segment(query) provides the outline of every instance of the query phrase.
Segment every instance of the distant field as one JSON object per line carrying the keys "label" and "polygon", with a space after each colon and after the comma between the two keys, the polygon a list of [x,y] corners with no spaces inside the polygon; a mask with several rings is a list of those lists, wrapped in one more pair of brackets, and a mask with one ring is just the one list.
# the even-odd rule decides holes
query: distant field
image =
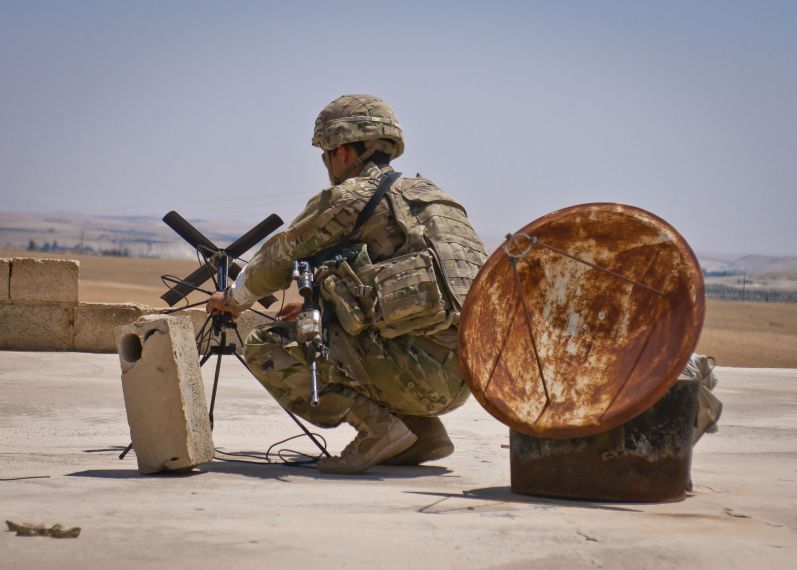
{"label": "distant field", "polygon": [[[159,297],[167,290],[159,276],[169,274],[181,278],[185,277],[196,269],[198,265],[197,261],[124,257],[113,257],[86,255],[45,253],[41,252],[31,253],[23,251],[0,251],[0,257],[24,257],[70,259],[76,259],[80,262],[79,283],[79,297],[81,302],[102,302],[111,303],[132,302],[158,307],[168,307]],[[204,294],[194,293],[189,300],[195,302],[205,298]],[[298,294],[289,291],[288,299],[299,299]],[[207,289],[213,289],[212,281],[208,281],[203,287]]]}
{"label": "distant field", "polygon": [[[769,303],[708,300],[706,322],[697,351],[714,356],[720,366],[797,368],[797,303]],[[30,255],[26,252],[0,251],[0,257],[28,256],[33,257],[78,258],[80,262],[80,300],[86,302],[134,302],[160,307],[166,307],[159,297],[165,290],[159,275],[167,273],[184,277],[196,268],[197,264],[191,261],[46,254]],[[295,291],[289,291],[288,300],[299,299]],[[198,301],[204,296],[200,295],[191,299]]]}
{"label": "distant field", "polygon": [[720,366],[797,368],[797,303],[770,303],[709,300],[707,306],[706,323],[697,349],[700,353],[713,355]]}

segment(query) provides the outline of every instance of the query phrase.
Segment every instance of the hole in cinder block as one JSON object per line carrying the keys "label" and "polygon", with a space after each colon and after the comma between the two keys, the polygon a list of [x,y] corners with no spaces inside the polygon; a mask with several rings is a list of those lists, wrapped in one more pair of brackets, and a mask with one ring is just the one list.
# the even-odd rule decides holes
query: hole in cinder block
{"label": "hole in cinder block", "polygon": [[142,346],[140,338],[135,334],[127,334],[121,339],[120,348],[121,355],[124,360],[129,363],[137,362],[142,357]]}

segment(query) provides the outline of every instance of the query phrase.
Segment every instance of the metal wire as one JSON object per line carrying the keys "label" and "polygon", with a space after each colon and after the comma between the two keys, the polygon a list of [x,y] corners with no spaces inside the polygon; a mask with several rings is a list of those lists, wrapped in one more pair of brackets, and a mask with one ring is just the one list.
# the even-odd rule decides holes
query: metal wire
{"label": "metal wire", "polygon": [[[603,272],[634,285],[642,288],[661,296],[667,296],[664,292],[634,280],[621,274],[581,258],[541,241],[535,236],[530,236],[522,231],[515,234],[507,234],[506,242],[501,246],[510,260],[523,258],[531,251],[533,246],[536,244],[558,254],[569,258]],[[514,254],[509,251],[509,247],[516,236],[521,236],[527,239],[528,243],[521,253]]]}

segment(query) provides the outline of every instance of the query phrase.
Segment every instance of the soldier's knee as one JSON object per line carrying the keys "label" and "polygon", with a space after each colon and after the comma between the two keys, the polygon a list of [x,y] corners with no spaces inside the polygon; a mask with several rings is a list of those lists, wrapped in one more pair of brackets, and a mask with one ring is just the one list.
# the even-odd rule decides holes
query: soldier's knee
{"label": "soldier's knee", "polygon": [[249,334],[245,341],[246,346],[255,346],[267,344],[274,344],[279,346],[283,346],[291,342],[295,339],[295,323],[273,323],[254,328]]}
{"label": "soldier's knee", "polygon": [[288,350],[277,344],[247,344],[244,351],[244,356],[246,361],[249,366],[257,376],[280,373],[293,366],[301,365],[301,361],[292,355]]}

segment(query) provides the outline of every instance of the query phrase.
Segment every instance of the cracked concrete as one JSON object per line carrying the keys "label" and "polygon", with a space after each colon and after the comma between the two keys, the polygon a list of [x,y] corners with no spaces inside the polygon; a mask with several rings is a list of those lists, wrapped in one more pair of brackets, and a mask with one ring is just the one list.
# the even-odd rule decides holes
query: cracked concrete
{"label": "cracked concrete", "polygon": [[[240,568],[286,567],[311,568],[553,568],[792,568],[797,550],[797,369],[718,369],[718,395],[726,405],[718,434],[705,436],[695,450],[692,469],[695,491],[681,503],[632,504],[561,501],[516,495],[509,491],[508,429],[490,417],[474,400],[444,419],[458,450],[440,463],[421,467],[380,467],[363,477],[324,476],[311,468],[215,461],[188,474],[141,476],[132,455],[122,462],[116,458],[129,439],[122,394],[118,356],[111,354],[0,352],[0,520],[82,528],[79,538],[66,541],[0,532],[0,568]],[[273,443],[297,433],[298,429],[236,361],[225,358],[216,409],[215,444],[221,451],[263,453]],[[354,433],[349,427],[320,431],[336,453]],[[312,452],[313,446],[303,438],[277,447]],[[205,366],[206,393],[213,368]]]}

